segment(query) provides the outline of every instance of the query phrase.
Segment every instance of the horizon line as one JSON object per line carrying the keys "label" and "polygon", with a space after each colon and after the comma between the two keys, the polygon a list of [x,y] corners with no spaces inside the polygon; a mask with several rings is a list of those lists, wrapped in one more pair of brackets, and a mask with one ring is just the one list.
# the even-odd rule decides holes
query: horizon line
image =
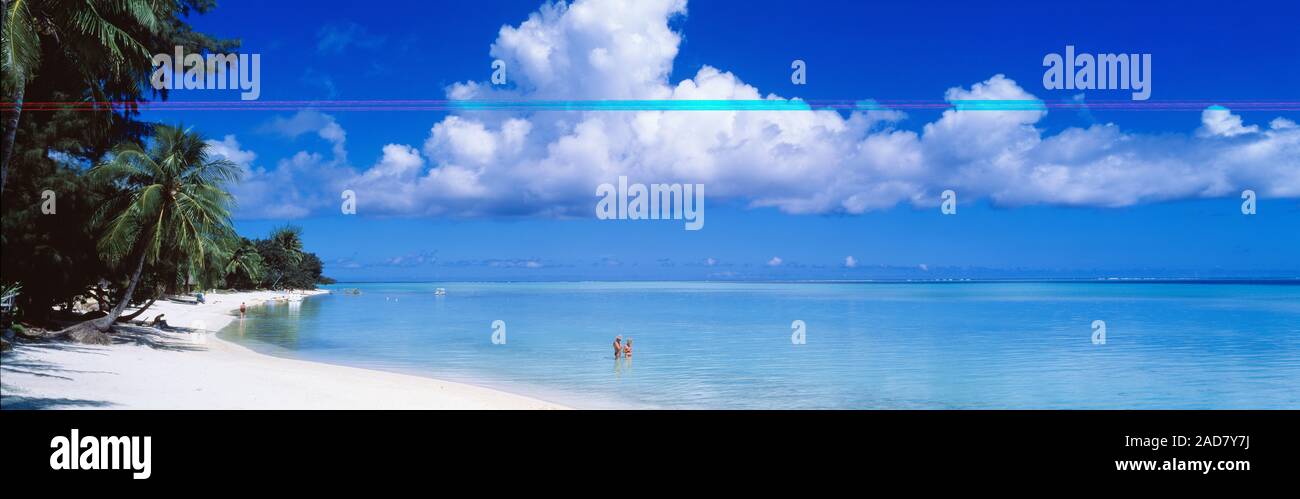
{"label": "horizon line", "polygon": [[322,286],[348,284],[425,284],[448,283],[739,283],[762,284],[926,284],[999,283],[1089,283],[1108,284],[1131,283],[1164,284],[1253,284],[1300,285],[1300,277],[1243,277],[1221,278],[1190,277],[1184,278],[1100,277],[1102,278],[952,278],[926,279],[717,279],[546,279],[526,280],[512,279],[490,280],[413,280],[405,281],[383,280],[339,280]]}

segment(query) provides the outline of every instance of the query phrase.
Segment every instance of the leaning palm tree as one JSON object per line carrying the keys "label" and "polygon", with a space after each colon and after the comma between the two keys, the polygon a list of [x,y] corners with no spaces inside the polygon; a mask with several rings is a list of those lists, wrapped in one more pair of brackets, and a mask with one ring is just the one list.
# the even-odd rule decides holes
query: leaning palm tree
{"label": "leaning palm tree", "polygon": [[122,297],[106,316],[68,328],[106,332],[128,305],[146,265],[150,263],[170,263],[181,269],[198,269],[212,261],[211,254],[235,236],[229,220],[232,197],[224,188],[227,183],[238,180],[241,169],[231,161],[211,156],[203,138],[187,129],[157,125],[150,148],[146,150],[133,142],[114,149],[111,159],[93,168],[90,172],[92,178],[115,183],[122,188],[123,195],[104,206],[95,216],[96,224],[105,228],[97,246],[101,255],[110,266],[130,271],[130,279]]}
{"label": "leaning palm tree", "polygon": [[0,16],[0,69],[3,73],[2,83],[3,91],[3,133],[0,156],[0,190],[4,189],[27,84],[36,74],[43,50],[42,40],[53,43],[53,47],[80,66],[97,100],[104,100],[103,86],[115,79],[138,79],[150,66],[150,55],[139,33],[154,34],[164,27],[159,15],[171,8],[166,3],[149,0],[0,0],[3,5]]}

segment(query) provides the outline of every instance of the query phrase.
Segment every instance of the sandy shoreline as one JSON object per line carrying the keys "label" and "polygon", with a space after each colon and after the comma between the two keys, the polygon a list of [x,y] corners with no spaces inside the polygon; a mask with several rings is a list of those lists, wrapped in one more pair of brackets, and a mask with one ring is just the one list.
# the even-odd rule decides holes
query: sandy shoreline
{"label": "sandy shoreline", "polygon": [[564,409],[561,405],[487,388],[417,376],[275,357],[217,338],[214,333],[237,319],[240,302],[251,307],[271,299],[303,299],[283,292],[262,291],[207,295],[207,303],[198,305],[159,301],[139,318],[151,319],[161,312],[170,326],[200,329],[204,332],[165,332],[145,327],[125,327],[110,346],[20,342],[0,358],[0,409],[77,408],[137,409]]}

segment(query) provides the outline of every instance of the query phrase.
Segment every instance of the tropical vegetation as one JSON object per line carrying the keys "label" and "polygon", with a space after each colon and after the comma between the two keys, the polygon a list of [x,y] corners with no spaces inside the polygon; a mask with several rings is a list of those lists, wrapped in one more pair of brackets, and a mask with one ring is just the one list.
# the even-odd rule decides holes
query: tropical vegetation
{"label": "tropical vegetation", "polygon": [[[231,51],[239,42],[194,31],[187,19],[213,10],[215,0],[1,0],[0,98],[3,102],[0,165],[0,246],[3,250],[0,284],[9,302],[5,316],[48,327],[72,324],[64,332],[101,333],[117,322],[134,319],[153,302],[168,295],[217,288],[311,288],[323,281],[321,259],[303,249],[301,228],[287,226],[276,229],[265,239],[240,238],[230,223],[235,203],[230,191],[243,172],[239,166],[213,153],[203,135],[192,128],[143,121],[137,105],[151,99],[167,99],[166,90],[155,90],[148,81],[153,53],[171,53],[177,45],[192,53]],[[94,303],[92,311],[79,310],[78,303]]]}

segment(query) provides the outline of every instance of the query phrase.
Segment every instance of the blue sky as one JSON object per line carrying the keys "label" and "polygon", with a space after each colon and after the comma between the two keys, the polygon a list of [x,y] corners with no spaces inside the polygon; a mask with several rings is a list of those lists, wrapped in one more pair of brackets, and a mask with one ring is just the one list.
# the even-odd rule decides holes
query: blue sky
{"label": "blue sky", "polygon": [[[1154,276],[1159,277],[1300,276],[1300,112],[1244,109],[1247,101],[1300,101],[1300,49],[1290,23],[1300,12],[1294,2],[1138,5],[1122,1],[1072,5],[784,2],[637,2],[635,8],[591,0],[528,19],[543,6],[538,1],[392,2],[361,9],[352,2],[223,2],[213,13],[193,20],[201,30],[243,40],[241,52],[262,54],[261,101],[434,99],[459,98],[563,99],[796,97],[811,100],[942,101],[955,98],[1127,101],[1128,91],[1049,91],[1042,86],[1043,56],[1073,44],[1081,52],[1150,53],[1153,60],[1151,102],[1221,103],[1228,110],[1054,109],[1041,113],[905,109],[895,113],[721,117],[724,113],[553,112],[348,111],[309,106],[281,111],[148,111],[146,118],[195,126],[250,172],[238,195],[237,230],[254,238],[285,222],[302,225],[307,246],[326,260],[326,273],[342,280],[569,279],[811,279]],[[641,182],[700,182],[707,188],[705,229],[686,232],[679,221],[595,220],[593,186],[622,174]],[[172,101],[239,99],[221,91],[176,91]],[[957,215],[940,215],[938,192],[953,187],[960,199]],[[1241,215],[1239,193],[1248,187],[1261,194],[1257,215]],[[488,83],[494,58],[506,61],[510,83],[499,89]],[[346,187],[358,192],[358,215],[339,213],[339,192]],[[790,63],[807,61],[807,85],[791,84]]]}

